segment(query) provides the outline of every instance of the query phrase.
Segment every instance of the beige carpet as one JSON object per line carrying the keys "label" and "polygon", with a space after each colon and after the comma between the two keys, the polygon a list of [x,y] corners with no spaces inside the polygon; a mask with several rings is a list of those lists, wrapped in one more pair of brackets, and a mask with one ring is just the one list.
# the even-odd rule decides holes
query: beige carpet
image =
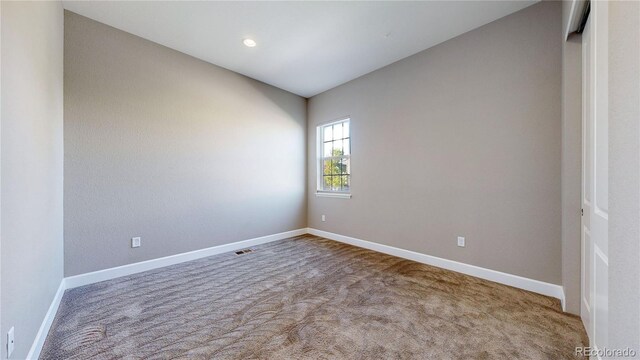
{"label": "beige carpet", "polygon": [[70,290],[66,292],[41,354],[43,359],[255,359],[552,359],[573,358],[575,346],[586,346],[587,338],[579,318],[562,313],[558,300],[445,270],[307,235],[254,247],[253,252],[242,255],[228,253]]}

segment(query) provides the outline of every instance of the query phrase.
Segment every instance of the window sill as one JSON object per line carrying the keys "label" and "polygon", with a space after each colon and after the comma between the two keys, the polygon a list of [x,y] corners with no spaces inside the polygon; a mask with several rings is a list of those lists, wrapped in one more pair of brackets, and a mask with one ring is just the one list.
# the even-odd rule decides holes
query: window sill
{"label": "window sill", "polygon": [[321,197],[336,198],[349,199],[351,198],[351,194],[349,193],[329,192],[316,192],[316,197]]}

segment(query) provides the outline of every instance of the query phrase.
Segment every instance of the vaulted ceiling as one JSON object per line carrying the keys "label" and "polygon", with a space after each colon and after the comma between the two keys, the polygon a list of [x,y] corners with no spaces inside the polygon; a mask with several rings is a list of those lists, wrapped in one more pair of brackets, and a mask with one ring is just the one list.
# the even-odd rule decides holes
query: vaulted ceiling
{"label": "vaulted ceiling", "polygon": [[[214,64],[305,97],[310,97],[329,89],[531,5],[537,1],[350,1],[336,2],[322,1],[276,2],[130,1],[66,1],[63,6],[71,11]],[[258,44],[254,47],[246,47],[243,42],[248,37]]]}

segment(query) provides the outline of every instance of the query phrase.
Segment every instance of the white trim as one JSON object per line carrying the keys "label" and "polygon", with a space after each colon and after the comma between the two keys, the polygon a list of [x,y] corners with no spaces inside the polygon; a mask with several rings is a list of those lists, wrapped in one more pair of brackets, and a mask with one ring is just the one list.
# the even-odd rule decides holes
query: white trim
{"label": "white trim", "polygon": [[164,257],[106,269],[73,276],[66,278],[66,284],[68,289],[142,272],[197,259],[237,250],[248,247],[306,234],[306,229],[298,229],[285,232],[251,239],[207,248],[179,254]]}
{"label": "white trim", "polygon": [[562,286],[489,269],[420,253],[350,237],[312,228],[307,228],[308,233],[314,235],[383,253],[458,272],[491,281],[560,299],[562,303],[562,308],[565,309],[565,300],[564,291]]}
{"label": "white trim", "polygon": [[121,266],[73,276],[62,279],[56,294],[44,318],[28,354],[26,359],[31,360],[38,359],[43,346],[62,299],[64,294],[65,290],[94,283],[158,268],[206,257],[275,241],[306,234],[308,230],[305,228],[260,237],[212,247],[141,262]]}
{"label": "white trim", "polygon": [[364,248],[450,270],[522,289],[561,299],[563,312],[565,308],[564,290],[562,286],[556,285],[484,268],[389,246],[311,228],[305,228],[285,232],[207,248],[160,258],[68,277],[62,280],[36,336],[26,359],[38,359],[43,346],[62,299],[65,290],[94,283],[193,260],[211,256],[301,235],[310,234]]}
{"label": "white trim", "polygon": [[[347,116],[337,120],[317,125],[316,130],[316,196],[325,197],[347,198],[346,196],[331,196],[317,195],[320,193],[327,193],[323,190],[323,161],[327,159],[335,159],[346,158],[350,159],[351,155],[351,137],[352,133],[350,123],[351,125],[351,116]],[[348,123],[349,127],[349,136],[350,150],[348,155],[338,156],[331,156],[327,157],[323,156],[324,148],[324,127],[335,125],[340,123]],[[351,198],[350,194],[348,198]]]}
{"label": "white trim", "polygon": [[333,192],[322,192],[318,191],[317,193],[316,191],[316,197],[320,197],[337,198],[349,199],[353,196],[349,193]]}
{"label": "white trim", "polygon": [[335,120],[333,120],[323,123],[318,124],[317,127],[319,128],[331,125],[333,125],[347,121],[348,121],[352,118],[351,117],[350,115],[346,115]]}
{"label": "white trim", "polygon": [[43,346],[62,299],[66,288],[66,283],[64,278],[63,278],[55,295],[45,316],[29,351],[26,359],[38,359]]}

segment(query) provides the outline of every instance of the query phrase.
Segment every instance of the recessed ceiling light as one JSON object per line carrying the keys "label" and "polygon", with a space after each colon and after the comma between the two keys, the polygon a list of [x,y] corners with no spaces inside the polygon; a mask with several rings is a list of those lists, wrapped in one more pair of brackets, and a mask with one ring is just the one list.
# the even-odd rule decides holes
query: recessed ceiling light
{"label": "recessed ceiling light", "polygon": [[243,44],[248,47],[254,47],[258,44],[252,39],[248,38],[243,40]]}

